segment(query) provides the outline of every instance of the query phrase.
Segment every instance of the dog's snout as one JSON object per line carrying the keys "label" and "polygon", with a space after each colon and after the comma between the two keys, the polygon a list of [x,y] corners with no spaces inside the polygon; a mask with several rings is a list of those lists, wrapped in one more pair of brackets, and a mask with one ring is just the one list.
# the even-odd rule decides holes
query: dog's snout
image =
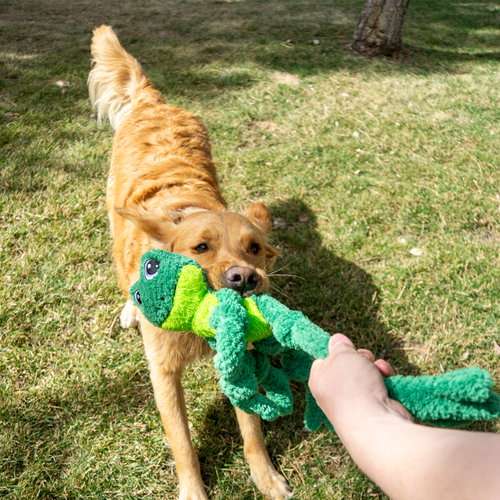
{"label": "dog's snout", "polygon": [[244,296],[255,289],[259,283],[259,276],[253,269],[246,267],[234,266],[227,270],[224,275],[228,287],[236,291],[241,295]]}

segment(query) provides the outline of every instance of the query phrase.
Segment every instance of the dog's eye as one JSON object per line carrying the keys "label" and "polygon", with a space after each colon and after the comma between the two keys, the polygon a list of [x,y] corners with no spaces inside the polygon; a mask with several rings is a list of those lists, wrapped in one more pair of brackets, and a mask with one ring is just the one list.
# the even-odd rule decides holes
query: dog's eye
{"label": "dog's eye", "polygon": [[134,298],[136,302],[139,306],[142,306],[142,302],[140,298],[140,295],[139,290],[136,290],[134,296]]}
{"label": "dog's eye", "polygon": [[258,254],[258,253],[260,250],[260,246],[256,243],[252,243],[250,247],[250,251],[254,254]]}
{"label": "dog's eye", "polygon": [[145,269],[144,267],[146,281],[147,280],[149,280],[153,278],[158,272],[160,265],[160,263],[155,259],[148,259],[145,264]]}
{"label": "dog's eye", "polygon": [[203,253],[207,251],[208,249],[208,245],[203,243],[199,245],[194,249],[197,253]]}

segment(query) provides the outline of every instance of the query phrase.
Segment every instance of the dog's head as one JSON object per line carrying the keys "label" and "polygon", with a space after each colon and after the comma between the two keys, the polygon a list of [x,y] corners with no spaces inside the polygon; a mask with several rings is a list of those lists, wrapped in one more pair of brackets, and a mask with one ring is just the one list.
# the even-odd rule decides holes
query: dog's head
{"label": "dog's head", "polygon": [[152,247],[178,253],[194,259],[201,265],[205,272],[210,286],[215,290],[230,288],[235,290],[244,297],[265,292],[269,287],[269,280],[267,275],[278,255],[278,251],[269,244],[268,236],[271,226],[268,211],[262,203],[255,203],[248,208],[244,215],[232,212],[188,211],[147,210],[142,208],[117,209],[118,213],[131,221],[150,237]]}

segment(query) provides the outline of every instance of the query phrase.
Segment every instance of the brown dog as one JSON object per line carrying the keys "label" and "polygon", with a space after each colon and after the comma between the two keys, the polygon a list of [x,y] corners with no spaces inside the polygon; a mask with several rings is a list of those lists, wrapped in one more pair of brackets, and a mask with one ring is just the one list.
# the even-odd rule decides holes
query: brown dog
{"label": "brown dog", "polygon": [[[197,260],[206,272],[209,283],[215,290],[225,287],[234,289],[244,296],[267,291],[269,283],[266,272],[276,259],[277,251],[267,242],[270,225],[268,212],[263,204],[257,203],[250,206],[244,215],[226,211],[226,203],[220,193],[206,129],[196,117],[185,111],[165,104],[160,93],[154,89],[138,62],[124,50],[110,27],[102,26],[95,30],[91,48],[94,64],[88,82],[91,101],[97,107],[100,119],[107,116],[116,131],[107,191],[107,205],[113,239],[113,251],[120,286],[126,296],[132,283],[138,279],[141,254],[154,247],[182,254]],[[212,354],[205,341],[190,333],[168,332],[151,325],[129,301],[121,314],[122,327],[131,327],[140,324],[157,404],[174,456],[180,484],[180,500],[202,500],[207,498],[190,436],[181,379],[185,366],[204,355]],[[252,477],[260,491],[276,500],[291,498],[291,490],[283,477],[273,467],[263,441],[259,417],[236,411],[244,441],[244,452],[250,466]]]}

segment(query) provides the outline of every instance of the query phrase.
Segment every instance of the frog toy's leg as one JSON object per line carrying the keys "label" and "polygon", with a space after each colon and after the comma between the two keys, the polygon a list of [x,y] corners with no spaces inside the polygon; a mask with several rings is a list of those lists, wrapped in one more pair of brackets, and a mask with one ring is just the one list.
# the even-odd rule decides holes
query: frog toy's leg
{"label": "frog toy's leg", "polygon": [[306,408],[304,416],[304,424],[307,429],[311,431],[315,431],[319,429],[323,423],[328,429],[333,430],[332,425],[317,404],[309,389],[307,382],[310,374],[311,366],[314,360],[310,355],[303,351],[299,350],[288,350],[282,355],[281,362],[286,373],[293,379],[304,383],[306,394]]}
{"label": "frog toy's leg", "polygon": [[307,384],[312,363],[315,358],[325,358],[328,353],[328,344],[330,336],[319,327],[313,323],[299,311],[292,311],[268,294],[264,294],[254,298],[264,318],[272,325],[274,339],[285,351],[282,357],[282,364],[285,370],[291,378],[304,382],[306,387],[306,408],[304,420],[305,427],[310,430],[317,430],[324,421],[328,429],[333,429],[331,424],[317,404],[309,390]]}
{"label": "frog toy's leg", "polygon": [[280,416],[291,414],[293,409],[293,398],[290,386],[290,379],[284,371],[271,366],[267,357],[256,349],[246,352],[254,358],[255,368],[255,372],[259,383],[266,392],[266,396],[276,405]]}
{"label": "frog toy's leg", "polygon": [[[258,380],[256,374],[256,358],[246,350],[247,343],[245,337],[245,333],[248,326],[248,316],[241,302],[241,297],[233,291],[228,289],[223,289],[217,292],[219,303],[212,312],[210,318],[210,326],[217,331],[215,339],[207,339],[210,344],[217,352],[214,358],[214,365],[220,374],[220,386],[233,405],[248,413],[259,413],[265,420],[275,420],[288,405],[281,401],[279,406],[267,396],[258,393]],[[274,377],[274,370],[264,373],[265,365],[261,362],[259,366],[260,374],[264,382],[272,383],[268,376]],[[283,380],[278,383],[283,386]]]}
{"label": "frog toy's leg", "polygon": [[281,359],[281,363],[286,373],[293,379],[302,382],[307,382],[308,380],[312,364],[314,360],[310,355],[303,351],[290,349],[283,353]]}

